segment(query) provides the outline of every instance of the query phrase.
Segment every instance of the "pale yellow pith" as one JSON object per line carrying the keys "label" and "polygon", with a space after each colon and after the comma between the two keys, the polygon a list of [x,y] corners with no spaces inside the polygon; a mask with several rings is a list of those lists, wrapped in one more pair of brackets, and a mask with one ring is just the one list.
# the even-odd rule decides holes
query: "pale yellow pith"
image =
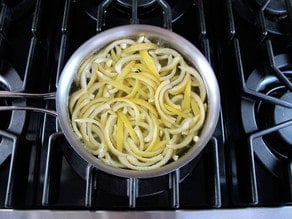
{"label": "pale yellow pith", "polygon": [[199,138],[200,131],[204,123],[207,108],[205,87],[202,79],[196,69],[187,64],[183,57],[176,50],[158,45],[143,36],[135,40],[131,39],[121,39],[110,44],[101,51],[93,55],[84,61],[78,71],[69,101],[69,110],[73,128],[76,134],[83,142],[86,148],[99,159],[112,166],[136,170],[148,170],[157,168],[177,159],[191,147],[196,147],[195,143]]}

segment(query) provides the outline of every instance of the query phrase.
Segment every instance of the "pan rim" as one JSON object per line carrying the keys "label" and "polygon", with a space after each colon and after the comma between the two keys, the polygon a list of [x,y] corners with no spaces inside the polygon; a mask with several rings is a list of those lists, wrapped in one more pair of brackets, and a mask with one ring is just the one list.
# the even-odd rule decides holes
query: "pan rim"
{"label": "pan rim", "polygon": [[[116,176],[128,178],[147,178],[160,176],[172,172],[188,163],[200,154],[211,138],[215,130],[219,118],[220,106],[220,95],[217,80],[214,72],[210,64],[202,53],[190,42],[181,36],[175,33],[157,26],[137,24],[132,24],[115,27],[104,31],[92,37],[80,46],[71,56],[64,67],[58,83],[56,98],[56,107],[59,123],[66,139],[77,154],[89,164],[100,170]],[[177,50],[189,61],[196,67],[202,77],[206,87],[208,109],[204,126],[201,132],[200,138],[195,147],[190,147],[187,152],[176,161],[173,161],[163,166],[153,170],[145,170],[141,171],[116,168],[106,164],[87,151],[80,140],[76,136],[71,126],[71,121],[69,117],[68,106],[69,92],[78,68],[83,61],[92,54],[114,40],[121,38],[132,36],[138,36],[136,34],[150,36],[156,38],[168,43]]]}

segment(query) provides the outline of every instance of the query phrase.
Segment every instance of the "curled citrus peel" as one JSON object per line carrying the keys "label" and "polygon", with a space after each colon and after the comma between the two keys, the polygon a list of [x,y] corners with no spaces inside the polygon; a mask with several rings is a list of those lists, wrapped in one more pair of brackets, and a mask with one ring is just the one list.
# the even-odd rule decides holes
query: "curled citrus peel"
{"label": "curled citrus peel", "polygon": [[116,167],[137,170],[149,170],[158,168],[172,161],[176,160],[191,147],[195,147],[195,142],[199,140],[199,135],[205,120],[205,116],[207,108],[205,87],[202,79],[196,69],[187,64],[182,55],[173,49],[161,46],[143,36],[136,39],[123,39],[117,40],[108,45],[99,52],[94,54],[84,61],[78,70],[69,100],[69,108],[72,127],[76,134],[83,142],[86,149],[107,164]]}

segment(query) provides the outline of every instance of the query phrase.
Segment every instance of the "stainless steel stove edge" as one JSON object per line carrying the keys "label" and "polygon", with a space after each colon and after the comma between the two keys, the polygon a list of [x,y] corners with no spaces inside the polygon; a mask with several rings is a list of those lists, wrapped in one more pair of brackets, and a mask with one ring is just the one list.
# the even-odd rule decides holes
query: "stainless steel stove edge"
{"label": "stainless steel stove edge", "polygon": [[0,210],[0,218],[11,219],[49,219],[53,218],[56,219],[81,219],[79,218],[88,219],[86,218],[95,219],[137,219],[181,219],[191,219],[195,218],[222,219],[232,218],[241,219],[249,219],[253,218],[260,219],[272,219],[276,218],[285,219],[292,219],[292,206],[285,206],[283,207],[277,207],[273,208],[269,207],[268,208],[262,207],[251,208],[225,209],[203,210],[189,210],[147,211],[106,211],[66,210],[26,210],[4,209]]}

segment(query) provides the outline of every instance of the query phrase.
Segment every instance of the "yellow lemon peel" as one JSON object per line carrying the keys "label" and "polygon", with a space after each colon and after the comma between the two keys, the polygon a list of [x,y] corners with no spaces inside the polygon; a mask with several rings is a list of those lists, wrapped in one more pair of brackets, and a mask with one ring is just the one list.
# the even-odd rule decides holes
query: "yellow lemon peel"
{"label": "yellow lemon peel", "polygon": [[68,107],[73,130],[83,143],[85,148],[103,162],[114,167],[136,170],[149,170],[158,168],[170,162],[175,162],[190,147],[195,147],[196,142],[200,140],[200,131],[204,124],[207,108],[207,95],[203,80],[197,70],[188,64],[180,54],[173,49],[164,47],[150,40],[146,36],[142,36],[137,39],[122,39],[112,42],[100,51],[87,58],[81,65],[77,72],[74,85],[69,98]]}

